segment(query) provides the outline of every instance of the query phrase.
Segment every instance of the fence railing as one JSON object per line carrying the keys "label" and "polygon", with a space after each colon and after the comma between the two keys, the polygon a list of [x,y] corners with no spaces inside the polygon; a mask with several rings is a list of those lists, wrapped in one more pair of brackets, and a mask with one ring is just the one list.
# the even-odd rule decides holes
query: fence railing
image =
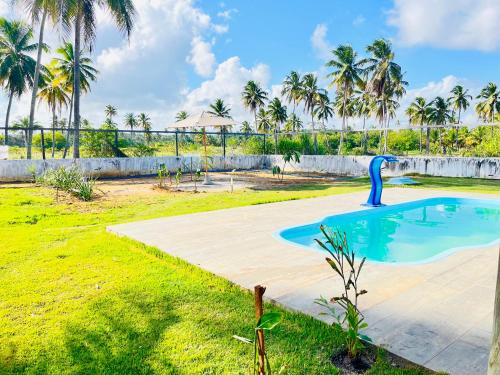
{"label": "fence railing", "polygon": [[[428,128],[435,132],[434,143],[444,144],[450,152],[458,150],[460,146],[458,140],[442,139],[441,132],[447,131],[456,138],[458,124],[438,125],[390,128],[350,129],[344,131],[328,129],[320,129],[313,131],[266,133],[251,133],[220,131],[180,130],[157,130],[145,131],[141,129],[103,129],[79,128],[80,138],[81,157],[107,157],[152,156],[204,154],[206,147],[208,155],[265,154],[279,153],[283,148],[290,147],[298,148],[304,154],[338,154],[340,134],[344,133],[344,146],[348,147],[347,152],[359,155],[381,151],[384,140],[384,129],[393,134],[403,130],[413,129],[411,137],[402,142],[406,148],[392,149],[390,150],[402,153],[412,150],[421,153],[422,133]],[[72,156],[75,129],[59,128],[34,128],[32,139],[32,158],[63,158]],[[5,139],[5,127],[0,127],[0,144],[10,145],[8,159],[25,159],[29,135],[27,128],[8,128],[8,137]],[[491,128],[491,138],[495,130],[495,143],[500,135],[498,124],[480,124],[476,126]]]}

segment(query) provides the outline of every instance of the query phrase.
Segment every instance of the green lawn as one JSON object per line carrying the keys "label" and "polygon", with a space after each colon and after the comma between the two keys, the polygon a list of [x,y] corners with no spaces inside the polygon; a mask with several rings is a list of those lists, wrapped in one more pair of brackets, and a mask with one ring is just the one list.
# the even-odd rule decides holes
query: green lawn
{"label": "green lawn", "polygon": [[[106,232],[105,226],[114,223],[232,207],[350,192],[368,188],[367,179],[361,179],[328,185],[311,185],[290,187],[285,190],[239,191],[234,193],[192,194],[185,193],[144,196],[86,203],[75,202],[57,203],[53,191],[40,188],[17,188],[5,187],[0,189],[0,362],[0,373],[152,373],[185,374],[249,374],[253,347],[235,340],[232,335],[251,337],[254,316],[252,295],[229,282],[142,244]],[[304,315],[285,312],[283,323],[270,335],[268,347],[271,360],[277,367],[286,364],[290,374],[335,374],[339,372],[328,362],[333,347],[342,343],[342,333]],[[474,180],[468,180],[453,189],[491,191],[498,190],[498,185]],[[375,374],[418,373],[414,370],[392,372],[383,362],[372,369]],[[429,185],[443,187],[446,179],[429,179]],[[265,309],[281,310],[269,305]]]}

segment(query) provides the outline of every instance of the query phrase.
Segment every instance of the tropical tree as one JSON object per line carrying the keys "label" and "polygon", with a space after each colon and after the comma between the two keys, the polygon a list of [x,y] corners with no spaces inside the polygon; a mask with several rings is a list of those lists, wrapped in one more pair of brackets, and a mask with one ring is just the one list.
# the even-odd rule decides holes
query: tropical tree
{"label": "tropical tree", "polygon": [[227,118],[231,118],[230,113],[231,108],[227,107],[222,99],[218,98],[216,101],[209,106],[210,110],[207,113],[221,117]]}
{"label": "tropical tree", "polygon": [[152,125],[150,117],[146,114],[144,113],[140,113],[137,118],[137,122],[138,126],[144,130],[146,142],[150,142],[151,140],[151,133]]}
{"label": "tropical tree", "polygon": [[256,116],[257,126],[257,131],[261,133],[267,133],[271,130],[273,125],[269,113],[264,108],[260,108]]}
{"label": "tropical tree", "polygon": [[304,103],[304,108],[305,112],[310,114],[311,118],[311,126],[313,131],[315,130],[314,117],[314,111],[318,101],[318,96],[321,90],[318,86],[317,82],[317,78],[313,73],[308,73],[303,76],[302,85],[302,96]]}
{"label": "tropical tree", "polygon": [[[409,123],[412,125],[418,125],[420,128],[420,132],[419,149],[422,153],[422,139],[423,127],[425,124],[429,124],[431,115],[432,108],[431,110],[432,103],[427,103],[423,97],[416,97],[415,99],[406,110],[406,114],[408,115],[409,119]],[[430,128],[427,127],[426,146],[426,152],[429,153],[430,145]]]}
{"label": "tropical tree", "polygon": [[247,121],[243,121],[241,125],[240,132],[243,133],[248,134],[252,132],[252,129],[249,122]]}
{"label": "tropical tree", "polygon": [[127,113],[125,116],[124,120],[124,124],[126,128],[130,128],[131,131],[133,131],[134,127],[136,127],[138,124],[136,117],[134,113]]}
{"label": "tropical tree", "polygon": [[[393,89],[387,88],[383,94],[378,97],[374,97],[373,102],[373,112],[375,116],[379,123],[383,125],[384,141],[383,146],[383,151],[386,152],[387,150],[387,133],[389,121],[394,118],[396,114],[396,110],[399,106],[398,101],[394,98]],[[382,139],[382,129],[380,132],[380,139]],[[382,152],[382,142],[380,142],[380,148]]]}
{"label": "tropical tree", "polygon": [[325,130],[326,128],[326,123],[329,118],[333,117],[334,109],[326,91],[320,91],[317,96],[317,102],[316,107],[314,110],[314,115],[317,119],[321,121],[322,129]]}
{"label": "tropical tree", "polygon": [[405,92],[405,88],[408,84],[403,78],[403,73],[400,65],[394,62],[394,54],[391,43],[384,39],[378,39],[366,48],[367,52],[371,54],[371,57],[362,60],[362,64],[365,68],[366,73],[370,75],[367,86],[367,91],[376,98],[379,103],[380,112],[378,118],[384,129],[384,148],[386,151],[387,145],[387,132],[390,119],[394,117],[388,113],[393,109],[396,99],[401,98]]}
{"label": "tropical tree", "polygon": [[303,125],[302,124],[302,120],[294,113],[292,113],[288,118],[284,126],[284,130],[287,132],[297,132],[301,130]]}
{"label": "tropical tree", "polygon": [[259,84],[250,79],[244,87],[242,94],[242,99],[244,106],[250,110],[254,114],[254,118],[256,131],[259,131],[259,127],[257,121],[257,110],[265,105],[265,101],[268,99],[267,92],[262,89]]}
{"label": "tropical tree", "polygon": [[280,132],[281,126],[287,119],[287,107],[283,106],[279,98],[274,98],[269,104],[268,109],[268,113],[270,117],[273,124],[273,127],[276,133]]}
{"label": "tropical tree", "polygon": [[[363,82],[361,77],[364,72],[363,67],[363,61],[358,61],[357,54],[350,45],[341,45],[332,51],[333,59],[327,62],[326,66],[335,70],[327,75],[332,80],[330,85],[337,88],[337,93],[341,93],[343,100],[342,107],[346,108],[348,99],[352,94],[356,85],[358,86]],[[340,136],[339,153],[340,155],[344,139],[344,133],[346,129],[346,111],[342,111],[342,131]]]}
{"label": "tropical tree", "polygon": [[[29,121],[29,117],[23,117],[13,122],[11,129],[16,130],[18,130],[22,132],[24,141],[25,143],[25,147],[29,146],[28,145],[28,139]],[[36,121],[33,125],[33,129],[42,129],[41,125],[37,122]]]}
{"label": "tropical tree", "polygon": [[108,11],[118,28],[129,37],[133,27],[135,13],[135,9],[132,0],[87,0],[83,1],[77,0],[67,0],[65,3],[65,13],[63,18],[68,24],[72,23],[74,27],[74,49],[75,53],[74,80],[74,141],[73,156],[75,159],[80,157],[80,118],[81,72],[80,57],[82,49],[82,33],[84,42],[91,49],[96,36],[96,7],[101,7]]}
{"label": "tropical tree", "polygon": [[113,121],[113,117],[117,115],[117,108],[111,105],[106,105],[104,111],[106,118],[111,124]]}
{"label": "tropical tree", "polygon": [[[487,86],[482,89],[480,93],[476,98],[481,100],[476,105],[475,109],[480,119],[487,123],[490,122],[495,123],[495,114],[500,112],[500,92],[496,84],[490,81]],[[493,137],[494,130],[494,126],[491,126],[491,134]]]}
{"label": "tropical tree", "polygon": [[63,106],[66,108],[69,102],[69,97],[66,90],[67,86],[64,77],[58,75],[53,66],[48,68],[44,71],[43,78],[44,85],[37,94],[39,101],[43,101],[48,105],[49,109],[52,113],[52,142],[51,157],[54,158],[55,152],[55,129],[57,126],[57,112],[61,112]]}
{"label": "tropical tree", "polygon": [[[438,96],[433,100],[431,108],[430,117],[430,123],[437,125],[444,125],[450,122],[453,118],[452,114],[450,109],[449,102],[442,97]],[[440,127],[438,130],[440,147],[442,145],[442,130]],[[444,148],[443,151],[444,154]]]}
{"label": "tropical tree", "polygon": [[292,113],[295,113],[296,107],[298,103],[302,100],[302,95],[303,91],[301,78],[299,73],[292,71],[285,79],[283,82],[282,87],[281,95],[286,98],[286,99],[289,104],[293,103],[293,109]]}
{"label": "tropical tree", "polygon": [[[59,57],[55,57],[52,61],[59,75],[64,76],[67,84],[67,90],[71,93],[70,100],[68,120],[68,130],[66,134],[66,140],[63,158],[65,158],[70,144],[69,140],[70,134],[70,130],[72,126],[73,105],[74,101],[75,67],[75,57],[73,45],[72,43],[67,42],[55,50]],[[86,93],[90,91],[90,82],[96,80],[98,72],[92,65],[93,63],[91,59],[84,55],[84,51],[81,51],[80,56],[80,93]]]}
{"label": "tropical tree", "polygon": [[373,98],[370,94],[366,89],[367,81],[363,80],[360,86],[360,90],[355,90],[354,107],[354,114],[359,117],[363,119],[362,127],[363,133],[363,137],[362,144],[364,153],[368,152],[367,151],[368,132],[366,126],[366,122],[367,118],[371,115],[373,108]]}
{"label": "tropical tree", "polygon": [[[5,136],[4,141],[6,145],[8,141],[8,137],[9,119],[13,97],[19,98],[28,88],[33,86],[35,72],[36,62],[30,55],[38,48],[38,44],[32,42],[33,34],[31,28],[19,21],[9,21],[4,18],[0,18],[0,83],[8,95],[8,103],[6,111],[5,124]],[[28,134],[27,143],[28,156],[31,158],[31,149],[29,145],[29,136]]]}
{"label": "tropical tree", "polygon": [[[466,111],[470,104],[469,100],[471,100],[472,96],[468,94],[469,89],[464,89],[464,87],[460,85],[456,85],[451,91],[452,96],[448,100],[450,104],[453,111],[453,115],[457,113],[456,123],[460,125],[461,115],[462,111]],[[455,145],[458,146],[458,132],[459,126],[456,126]]]}
{"label": "tropical tree", "polygon": [[181,111],[177,113],[175,117],[175,121],[178,122],[183,120],[187,118],[188,118],[188,113],[185,111]]}

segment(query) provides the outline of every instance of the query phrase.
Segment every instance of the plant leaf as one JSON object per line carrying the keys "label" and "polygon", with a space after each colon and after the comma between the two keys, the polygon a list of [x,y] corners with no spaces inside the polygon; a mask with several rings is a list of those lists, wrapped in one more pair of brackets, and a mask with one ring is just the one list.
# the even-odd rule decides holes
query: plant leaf
{"label": "plant leaf", "polygon": [[280,323],[282,316],[282,314],[278,312],[267,312],[260,318],[258,323],[256,327],[256,329],[268,330],[272,330],[274,327]]}

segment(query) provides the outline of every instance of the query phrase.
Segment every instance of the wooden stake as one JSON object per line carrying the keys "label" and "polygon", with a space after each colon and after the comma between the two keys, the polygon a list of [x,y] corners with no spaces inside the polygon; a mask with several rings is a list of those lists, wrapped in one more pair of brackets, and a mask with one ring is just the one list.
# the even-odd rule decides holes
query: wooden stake
{"label": "wooden stake", "polygon": [[[258,358],[259,356],[259,366],[258,375],[265,375],[265,352],[264,335],[263,330],[259,329],[257,332]],[[263,296],[265,292],[266,288],[260,285],[254,286],[255,304],[256,320],[259,321],[263,314]]]}

